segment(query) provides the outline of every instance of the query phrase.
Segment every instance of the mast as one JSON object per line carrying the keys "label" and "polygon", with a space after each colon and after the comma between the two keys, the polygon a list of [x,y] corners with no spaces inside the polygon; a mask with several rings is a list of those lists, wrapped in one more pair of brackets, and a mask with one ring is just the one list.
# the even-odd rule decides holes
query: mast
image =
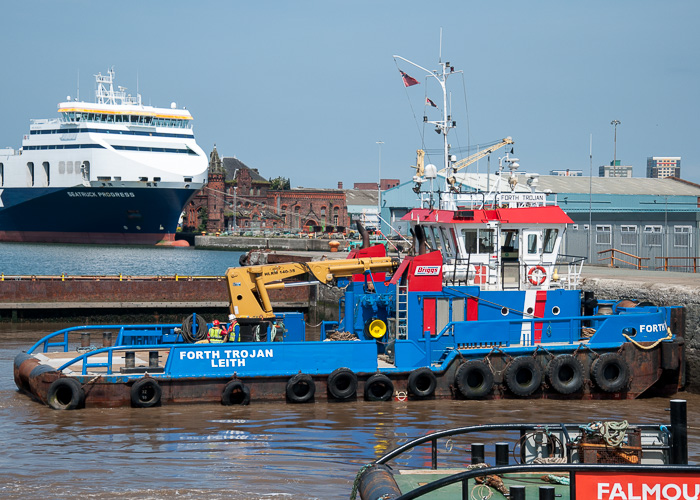
{"label": "mast", "polygon": [[[433,77],[438,83],[442,91],[442,119],[437,121],[428,120],[426,115],[422,121],[435,125],[435,131],[443,136],[443,155],[444,171],[449,173],[450,161],[448,135],[449,131],[456,127],[456,123],[448,112],[448,99],[446,87],[447,78],[451,75],[457,73],[461,73],[461,71],[456,72],[453,66],[448,62],[442,62],[441,54],[442,42],[440,42],[440,59],[439,63],[440,71],[429,70],[401,56],[395,55],[392,57],[400,59],[422,70],[429,76]],[[449,192],[449,187],[446,179],[445,190]]]}

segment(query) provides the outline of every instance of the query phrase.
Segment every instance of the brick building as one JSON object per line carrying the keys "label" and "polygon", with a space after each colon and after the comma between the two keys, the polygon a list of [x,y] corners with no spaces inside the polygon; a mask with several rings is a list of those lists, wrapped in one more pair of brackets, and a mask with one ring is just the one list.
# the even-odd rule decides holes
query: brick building
{"label": "brick building", "polygon": [[186,208],[183,223],[183,231],[206,231],[210,233],[232,230],[300,231],[313,226],[320,226],[323,231],[350,226],[345,194],[342,189],[316,189],[310,188],[272,189],[272,183],[260,175],[257,169],[252,169],[233,156],[220,158],[216,146],[210,155],[208,184],[195,195]]}

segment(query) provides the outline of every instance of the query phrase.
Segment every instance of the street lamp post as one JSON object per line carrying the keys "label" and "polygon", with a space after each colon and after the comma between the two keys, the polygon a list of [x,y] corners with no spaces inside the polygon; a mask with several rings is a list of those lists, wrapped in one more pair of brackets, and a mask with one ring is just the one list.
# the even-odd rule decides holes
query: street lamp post
{"label": "street lamp post", "polygon": [[378,176],[378,198],[377,229],[381,229],[381,221],[380,217],[381,211],[381,156],[382,146],[384,142],[380,140],[375,143],[379,145],[379,153]]}
{"label": "street lamp post", "polygon": [[622,123],[618,120],[616,119],[612,121],[611,120],[611,125],[615,126],[614,127],[614,154],[613,167],[616,167],[616,130],[618,125]]}

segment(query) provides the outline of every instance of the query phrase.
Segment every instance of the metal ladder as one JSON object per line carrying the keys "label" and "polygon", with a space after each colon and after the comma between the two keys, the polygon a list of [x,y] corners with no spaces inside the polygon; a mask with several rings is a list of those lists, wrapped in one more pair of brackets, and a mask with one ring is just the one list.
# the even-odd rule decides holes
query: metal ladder
{"label": "metal ladder", "polygon": [[396,289],[396,316],[397,338],[400,339],[406,339],[408,330],[408,285],[403,285],[397,284]]}

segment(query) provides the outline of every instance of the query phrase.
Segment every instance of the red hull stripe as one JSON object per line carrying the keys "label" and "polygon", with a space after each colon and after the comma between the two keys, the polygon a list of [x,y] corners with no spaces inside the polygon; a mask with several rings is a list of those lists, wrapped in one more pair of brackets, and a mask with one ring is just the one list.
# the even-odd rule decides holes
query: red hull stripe
{"label": "red hull stripe", "polygon": [[[538,318],[544,317],[547,294],[547,291],[543,290],[536,292],[535,306],[534,311],[534,316]],[[534,340],[535,344],[541,343],[542,331],[543,322],[535,322]]]}

